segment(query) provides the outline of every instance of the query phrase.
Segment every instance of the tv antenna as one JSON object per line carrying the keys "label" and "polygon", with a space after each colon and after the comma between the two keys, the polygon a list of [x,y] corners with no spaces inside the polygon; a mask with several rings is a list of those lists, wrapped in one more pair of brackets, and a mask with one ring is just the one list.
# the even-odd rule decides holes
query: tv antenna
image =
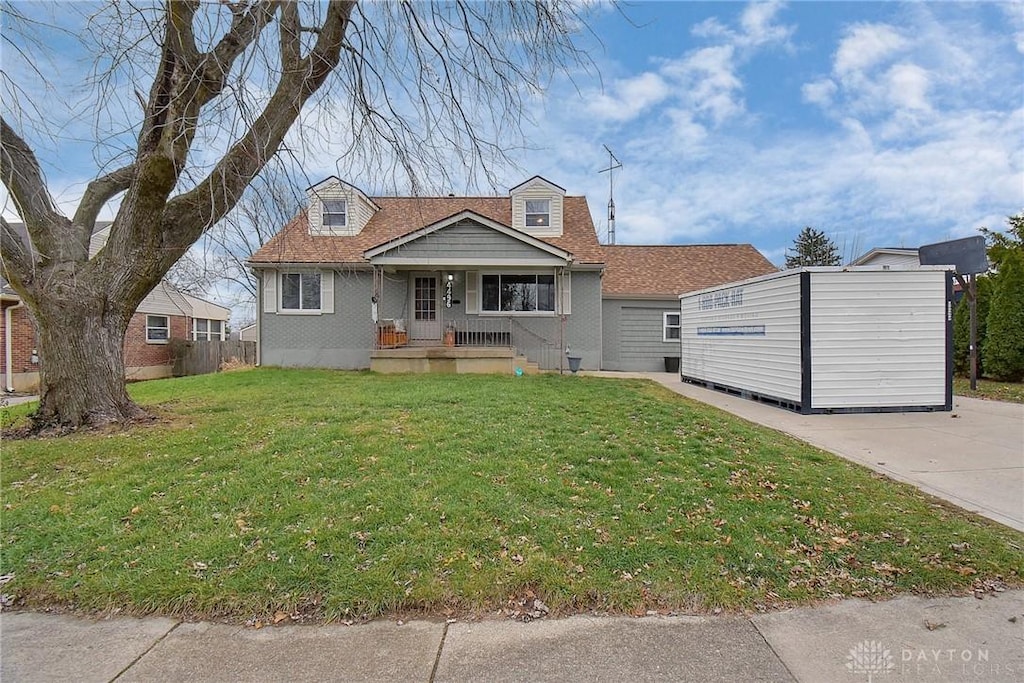
{"label": "tv antenna", "polygon": [[614,182],[613,179],[613,171],[623,167],[622,163],[617,159],[612,151],[607,145],[603,145],[604,149],[609,153],[609,164],[608,168],[600,170],[599,173],[609,172],[609,191],[608,214],[608,244],[615,245],[615,207],[613,195]]}

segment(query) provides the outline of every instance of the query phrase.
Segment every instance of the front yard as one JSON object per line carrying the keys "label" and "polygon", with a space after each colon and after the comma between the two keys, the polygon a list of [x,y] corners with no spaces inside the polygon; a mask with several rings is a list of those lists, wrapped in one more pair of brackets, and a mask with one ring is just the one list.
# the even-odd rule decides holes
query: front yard
{"label": "front yard", "polygon": [[[629,613],[769,608],[842,596],[888,596],[902,591],[955,592],[1023,584],[1024,535],[964,512],[821,451],[640,381],[589,377],[379,376],[363,373],[259,369],[133,385],[132,394],[161,420],[123,432],[83,434],[58,440],[4,440],[2,458],[2,573],[12,577],[0,590],[13,606],[58,606],[227,619],[358,619],[395,611],[445,615],[493,612],[535,595],[557,613],[591,610]],[[13,407],[2,417],[8,424],[20,413]]]}

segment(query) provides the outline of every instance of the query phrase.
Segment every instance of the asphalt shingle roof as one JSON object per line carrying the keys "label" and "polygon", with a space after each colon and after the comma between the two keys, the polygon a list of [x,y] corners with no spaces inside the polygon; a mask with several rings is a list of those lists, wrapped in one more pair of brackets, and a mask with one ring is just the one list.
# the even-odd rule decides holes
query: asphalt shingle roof
{"label": "asphalt shingle roof", "polygon": [[[314,236],[309,234],[307,214],[303,212],[291,221],[249,259],[252,264],[293,263],[319,263],[360,264],[369,262],[363,255],[365,251],[467,210],[507,226],[511,226],[511,200],[507,197],[372,197],[380,207],[360,233],[354,236]],[[577,263],[603,264],[602,246],[598,242],[586,200],[583,196],[565,196],[563,208],[563,237],[540,237],[543,241],[572,253]]]}
{"label": "asphalt shingle roof", "polygon": [[750,244],[722,244],[718,245],[661,245],[653,246],[607,245],[603,247],[606,265],[602,287],[603,295],[674,296],[688,292],[775,272],[779,270]]}
{"label": "asphalt shingle roof", "polygon": [[[777,268],[750,244],[633,246],[627,245],[602,245],[598,242],[585,196],[565,196],[564,201],[563,236],[539,238],[570,253],[578,264],[606,265],[601,289],[605,295],[674,297],[686,292],[775,272]],[[300,213],[249,259],[253,265],[292,264],[366,264],[365,251],[467,210],[507,226],[511,226],[511,201],[509,197],[372,197],[372,201],[380,207],[360,233],[354,236],[314,236],[309,234],[307,213]]]}

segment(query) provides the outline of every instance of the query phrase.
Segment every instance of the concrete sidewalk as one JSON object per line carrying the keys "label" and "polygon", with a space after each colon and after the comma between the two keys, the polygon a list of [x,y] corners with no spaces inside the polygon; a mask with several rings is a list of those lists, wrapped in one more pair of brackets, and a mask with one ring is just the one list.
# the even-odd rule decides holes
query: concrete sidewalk
{"label": "concrete sidewalk", "polygon": [[803,415],[774,406],[681,382],[677,375],[665,373],[593,373],[609,376],[632,376],[655,380],[675,392],[721,409],[748,420],[783,432],[899,480],[913,485],[926,492],[1018,530],[1024,531],[1024,405],[955,396],[953,412],[872,413]]}
{"label": "concrete sidewalk", "polygon": [[919,681],[1019,681],[1024,675],[1024,591],[1009,591],[985,597],[927,599],[908,596],[879,604],[853,600],[826,606],[746,617],[575,617],[522,623],[499,620],[449,623],[414,621],[402,624],[380,621],[364,625],[286,626],[257,629],[210,623],[183,623],[164,618],[91,620],[77,617],[27,613],[0,614],[1,678],[6,683],[57,681],[328,681],[806,681],[884,681],[892,683]]}

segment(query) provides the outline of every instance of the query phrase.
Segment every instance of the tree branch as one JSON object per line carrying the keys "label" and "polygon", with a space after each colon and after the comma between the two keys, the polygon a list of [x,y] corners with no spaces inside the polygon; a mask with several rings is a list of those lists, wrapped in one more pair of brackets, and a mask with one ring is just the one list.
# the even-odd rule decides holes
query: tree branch
{"label": "tree branch", "polygon": [[91,181],[85,191],[73,219],[74,224],[85,229],[90,237],[95,226],[96,218],[100,210],[114,195],[127,189],[135,173],[136,168],[133,163]]}
{"label": "tree branch", "polygon": [[339,62],[341,49],[352,10],[356,3],[352,0],[331,0],[320,32],[311,53],[296,64],[284,66],[276,89],[263,110],[243,137],[232,146],[207,177],[192,190],[169,201],[164,217],[165,234],[174,235],[174,243],[165,253],[164,262],[171,263],[208,228],[225,215],[237,202],[252,179],[259,173],[274,154],[308,98],[323,83]]}
{"label": "tree branch", "polygon": [[32,258],[30,249],[7,221],[0,216],[0,264],[5,278],[14,285],[19,292],[25,289],[24,283],[30,281],[32,270]]}
{"label": "tree branch", "polygon": [[19,214],[25,223],[28,234],[38,253],[45,258],[57,257],[57,229],[68,225],[68,220],[56,208],[50,195],[34,152],[28,145],[8,124],[0,115],[0,176],[15,202]]}

